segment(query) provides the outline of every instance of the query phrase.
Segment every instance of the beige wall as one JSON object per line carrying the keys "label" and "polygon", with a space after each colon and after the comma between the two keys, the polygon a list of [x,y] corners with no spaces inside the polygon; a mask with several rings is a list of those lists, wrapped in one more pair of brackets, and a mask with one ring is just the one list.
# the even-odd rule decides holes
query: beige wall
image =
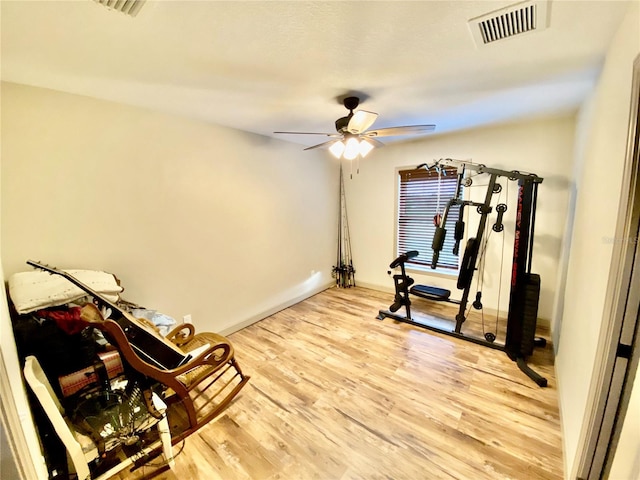
{"label": "beige wall", "polygon": [[60,267],[98,269],[116,273],[125,288],[124,297],[179,319],[190,313],[197,328],[225,333],[330,284],[338,209],[338,165],[320,152],[302,152],[302,147],[256,135],[112,103],[41,89],[6,83],[2,85],[2,256],[6,279],[15,272],[29,269],[24,260],[34,259]]}
{"label": "beige wall", "polygon": [[576,149],[577,154],[576,203],[573,233],[569,255],[565,300],[556,363],[567,475],[571,474],[576,458],[579,435],[582,427],[599,337],[603,324],[609,320],[603,309],[612,259],[612,254],[620,196],[627,138],[633,60],[640,51],[640,37],[638,30],[640,15],[637,2],[633,2],[609,49],[604,67],[595,92],[580,113]]}
{"label": "beige wall", "polygon": [[[532,172],[544,178],[539,190],[532,271],[541,275],[542,287],[539,316],[551,321],[562,240],[568,205],[574,130],[574,116],[568,116],[485,128],[461,133],[430,137],[399,145],[389,145],[372,153],[370,157],[361,162],[359,174],[346,182],[352,231],[353,253],[359,281],[380,288],[393,289],[393,281],[387,274],[389,264],[395,255],[396,171],[398,167],[412,167],[441,158],[467,159],[499,169]],[[500,200],[509,206],[504,219],[504,256],[500,308],[504,312],[508,311],[510,270],[514,239],[514,223],[517,200],[517,183],[501,178],[503,190]],[[490,309],[496,309],[500,282],[500,260],[503,255],[501,234],[492,233],[487,251],[483,293],[483,304]],[[448,279],[439,275],[410,272],[416,283],[445,287],[452,290],[452,297],[459,298],[460,294],[455,285],[456,278]],[[468,208],[467,236],[475,236],[479,214]],[[483,201],[487,188],[472,187],[468,190],[472,199]],[[487,175],[474,178],[474,185],[487,185]],[[495,212],[490,218],[490,226],[495,220]],[[475,276],[473,284],[473,295],[476,287]],[[453,235],[452,227],[446,235]]]}

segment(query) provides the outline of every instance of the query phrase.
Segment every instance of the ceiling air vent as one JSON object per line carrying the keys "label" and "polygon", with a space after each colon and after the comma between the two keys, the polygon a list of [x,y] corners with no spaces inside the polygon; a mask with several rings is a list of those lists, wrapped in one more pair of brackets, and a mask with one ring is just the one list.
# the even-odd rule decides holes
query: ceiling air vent
{"label": "ceiling air vent", "polygon": [[97,3],[105,6],[112,10],[118,11],[124,13],[133,17],[135,17],[139,11],[142,7],[146,0],[93,0]]}
{"label": "ceiling air vent", "polygon": [[547,0],[538,1],[534,0],[520,3],[498,10],[489,13],[469,20],[469,26],[477,46],[481,46],[529,32],[543,30],[547,28]]}

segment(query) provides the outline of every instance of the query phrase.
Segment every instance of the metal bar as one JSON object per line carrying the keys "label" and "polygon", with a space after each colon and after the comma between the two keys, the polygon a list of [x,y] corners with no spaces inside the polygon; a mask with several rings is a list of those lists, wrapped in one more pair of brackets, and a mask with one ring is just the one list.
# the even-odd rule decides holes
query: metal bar
{"label": "metal bar", "polygon": [[[477,233],[475,237],[478,245],[478,252],[480,252],[481,242],[486,225],[487,217],[491,210],[491,200],[494,193],[494,188],[498,174],[491,174],[485,197],[485,201],[482,205],[482,209],[481,218],[478,227]],[[464,288],[460,304],[459,312],[456,316],[456,325],[455,332],[460,333],[462,325],[466,320],[466,316],[465,313],[468,302],[468,298],[472,282],[470,279],[468,286]],[[477,258],[477,254],[473,261],[473,269],[476,270]]]}
{"label": "metal bar", "polygon": [[456,331],[443,329],[425,322],[420,322],[384,310],[380,310],[377,319],[382,320],[387,317],[401,322],[410,324],[433,331],[484,346],[497,350],[504,351],[504,344],[494,342],[492,343],[487,341],[473,336],[468,336]]}
{"label": "metal bar", "polygon": [[[446,159],[441,159],[436,161],[436,165],[443,165],[455,167],[463,166],[467,169],[477,172],[480,174],[484,173],[507,177],[513,180],[523,180],[530,179],[537,183],[542,183],[543,178],[531,173],[515,171],[509,171],[487,167],[481,164],[476,164],[448,158]],[[426,164],[422,164],[428,167]]]}
{"label": "metal bar", "polygon": [[533,195],[532,196],[532,200],[531,219],[529,240],[528,255],[527,273],[531,273],[533,250],[534,234],[537,203],[537,196],[538,184],[534,182],[531,186]]}

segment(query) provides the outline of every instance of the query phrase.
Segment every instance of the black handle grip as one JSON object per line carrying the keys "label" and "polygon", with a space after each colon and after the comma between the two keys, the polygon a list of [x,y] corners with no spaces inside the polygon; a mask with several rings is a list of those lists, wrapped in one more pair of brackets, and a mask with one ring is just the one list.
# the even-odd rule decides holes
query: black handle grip
{"label": "black handle grip", "polygon": [[432,248],[434,252],[438,252],[442,250],[446,234],[446,229],[441,227],[437,227],[433,239],[432,244]]}
{"label": "black handle grip", "polygon": [[434,251],[433,254],[432,258],[431,267],[432,269],[436,269],[438,260],[439,258],[439,251]]}
{"label": "black handle grip", "polygon": [[461,240],[464,238],[465,225],[465,221],[457,220],[455,226],[454,237],[455,241],[452,253],[457,256],[459,253],[459,248]]}

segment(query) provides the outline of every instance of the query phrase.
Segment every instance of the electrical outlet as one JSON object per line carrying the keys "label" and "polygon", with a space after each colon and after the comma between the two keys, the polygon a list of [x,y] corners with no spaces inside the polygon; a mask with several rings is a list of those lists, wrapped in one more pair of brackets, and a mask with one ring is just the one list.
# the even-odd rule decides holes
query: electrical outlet
{"label": "electrical outlet", "polygon": [[188,314],[183,316],[183,323],[192,323],[192,319],[191,314]]}

